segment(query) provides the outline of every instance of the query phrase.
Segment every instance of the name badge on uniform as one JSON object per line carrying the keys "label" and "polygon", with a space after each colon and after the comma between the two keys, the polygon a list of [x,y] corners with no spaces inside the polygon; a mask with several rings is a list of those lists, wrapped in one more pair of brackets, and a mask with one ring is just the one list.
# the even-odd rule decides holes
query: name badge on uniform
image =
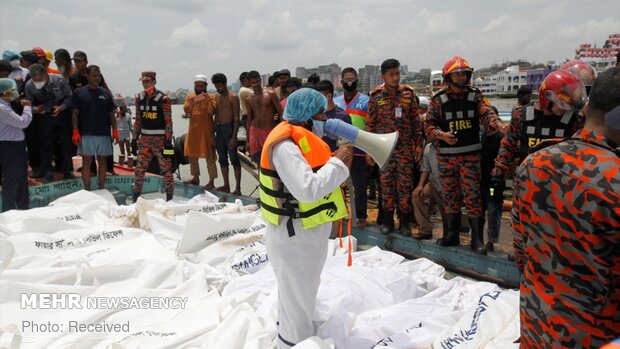
{"label": "name badge on uniform", "polygon": [[402,106],[398,105],[395,109],[395,117],[397,118],[401,118],[402,116]]}

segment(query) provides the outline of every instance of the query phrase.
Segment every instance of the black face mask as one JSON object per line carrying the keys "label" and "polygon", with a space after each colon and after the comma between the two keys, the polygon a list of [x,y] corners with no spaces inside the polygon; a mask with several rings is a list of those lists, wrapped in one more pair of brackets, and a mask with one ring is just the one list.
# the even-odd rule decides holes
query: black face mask
{"label": "black face mask", "polygon": [[343,89],[349,92],[352,92],[357,90],[357,85],[358,81],[357,79],[349,82],[347,82],[343,81]]}

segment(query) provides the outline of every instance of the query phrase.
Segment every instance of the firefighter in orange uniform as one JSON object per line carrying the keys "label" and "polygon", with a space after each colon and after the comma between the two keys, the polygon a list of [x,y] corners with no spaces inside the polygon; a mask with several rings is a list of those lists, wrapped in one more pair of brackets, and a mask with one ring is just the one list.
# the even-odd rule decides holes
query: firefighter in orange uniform
{"label": "firefighter in orange uniform", "polygon": [[470,85],[473,69],[463,57],[455,56],[444,65],[442,72],[446,85],[434,94],[430,103],[425,130],[428,139],[436,142],[437,153],[446,221],[443,237],[436,242],[443,246],[460,245],[459,232],[462,197],[464,201],[472,236],[471,241],[471,249],[477,254],[486,254],[483,239],[483,231],[484,219],[481,208],[480,182],[481,178],[481,148],[480,133],[481,127],[492,133],[501,128],[501,122],[480,91]]}

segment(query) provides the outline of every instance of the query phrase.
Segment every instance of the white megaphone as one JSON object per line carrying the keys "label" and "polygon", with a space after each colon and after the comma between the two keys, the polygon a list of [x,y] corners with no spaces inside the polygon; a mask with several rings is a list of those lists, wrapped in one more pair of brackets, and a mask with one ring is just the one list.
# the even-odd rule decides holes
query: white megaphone
{"label": "white megaphone", "polygon": [[390,159],[398,139],[398,131],[387,134],[380,134],[372,133],[361,130],[356,127],[338,119],[328,119],[324,126],[324,133],[329,137],[333,139],[343,138],[351,142],[352,145],[364,151],[372,156],[382,170]]}

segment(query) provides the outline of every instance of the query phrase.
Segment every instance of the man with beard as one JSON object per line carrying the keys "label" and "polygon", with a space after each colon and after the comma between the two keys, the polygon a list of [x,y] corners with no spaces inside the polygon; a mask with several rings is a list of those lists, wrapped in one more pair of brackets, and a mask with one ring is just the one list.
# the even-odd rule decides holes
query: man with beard
{"label": "man with beard", "polygon": [[275,92],[271,90],[262,90],[260,74],[256,71],[250,71],[248,74],[250,80],[250,84],[254,92],[247,100],[248,112],[248,125],[249,131],[247,136],[249,148],[249,153],[252,160],[257,163],[260,161],[260,156],[263,145],[270,131],[276,126],[278,117],[284,114],[278,98]]}
{"label": "man with beard", "polygon": [[65,48],[59,48],[54,53],[54,61],[57,66],[60,73],[65,79],[65,80],[70,81],[71,76],[74,72],[74,68],[71,62],[71,58],[69,53]]}
{"label": "man with beard", "polygon": [[[334,98],[334,103],[351,117],[351,124],[362,130],[364,130],[368,116],[368,107],[369,97],[358,91],[358,76],[356,70],[350,66],[342,70],[341,77],[344,94]],[[369,164],[366,159],[366,153],[360,149],[354,147],[354,152],[351,175],[353,183],[355,195],[355,199],[356,223],[358,228],[362,228],[368,225],[367,220],[367,189],[369,175],[370,173],[368,168]]]}
{"label": "man with beard", "polygon": [[191,178],[183,183],[198,185],[200,184],[200,172],[198,160],[202,158],[206,159],[209,181],[205,187],[206,191],[214,188],[214,181],[217,176],[217,171],[215,149],[215,138],[213,118],[215,111],[215,107],[216,101],[215,96],[206,92],[208,79],[206,75],[199,74],[194,77],[194,90],[187,95],[183,107],[184,111],[188,117],[189,121],[188,132],[185,139],[184,146],[184,155],[189,159]]}

